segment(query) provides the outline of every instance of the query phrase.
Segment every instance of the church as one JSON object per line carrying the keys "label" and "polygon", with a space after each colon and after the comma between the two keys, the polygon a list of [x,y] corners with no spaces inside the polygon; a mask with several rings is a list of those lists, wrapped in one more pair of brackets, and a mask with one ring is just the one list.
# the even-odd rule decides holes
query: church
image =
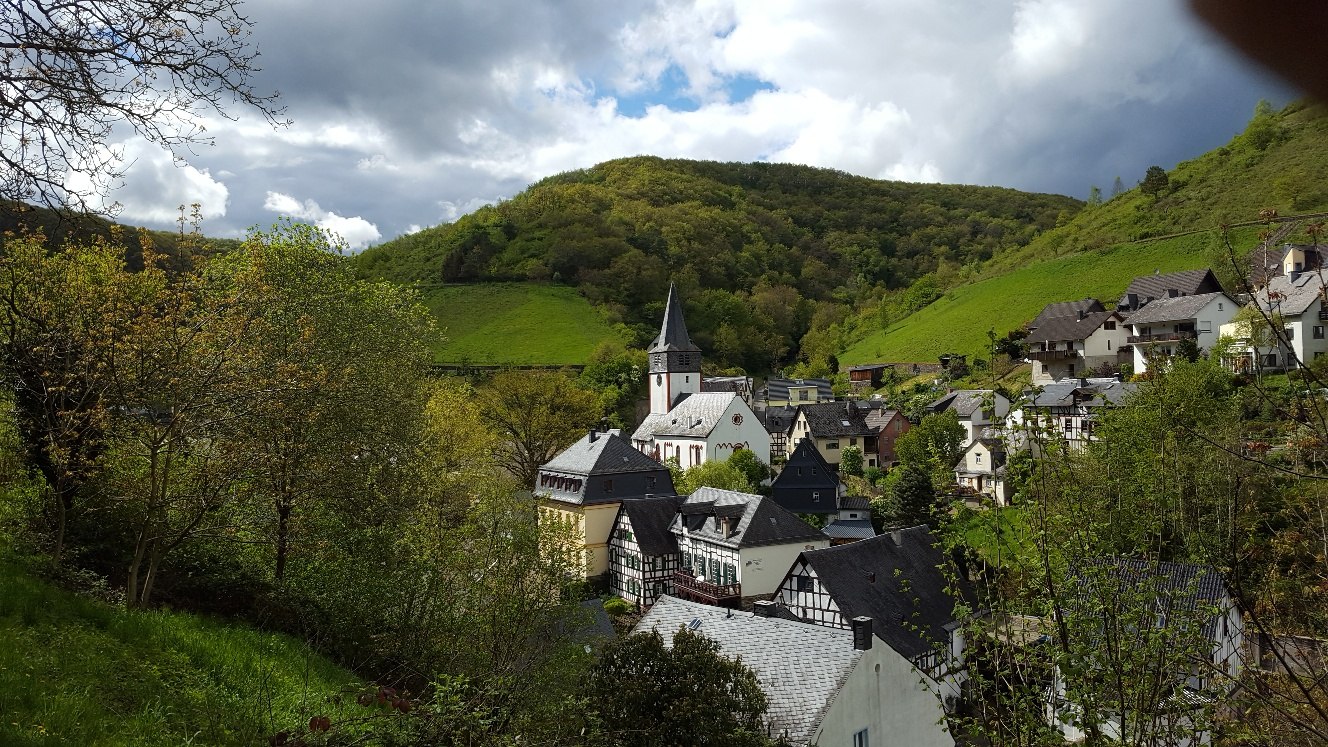
{"label": "church", "polygon": [[726,460],[737,450],[750,449],[763,463],[770,463],[770,439],[765,427],[741,396],[734,392],[702,392],[701,351],[689,338],[675,285],[670,285],[661,332],[648,350],[649,372],[650,412],[633,434],[632,443],[636,448],[660,461],[673,458],[685,469],[712,460]]}

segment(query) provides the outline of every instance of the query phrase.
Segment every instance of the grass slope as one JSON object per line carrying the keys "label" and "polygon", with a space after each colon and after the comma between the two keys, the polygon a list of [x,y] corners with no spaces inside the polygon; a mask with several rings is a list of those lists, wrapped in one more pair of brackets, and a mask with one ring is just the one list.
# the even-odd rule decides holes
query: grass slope
{"label": "grass slope", "polygon": [[438,361],[482,364],[578,364],[587,362],[597,346],[605,340],[621,340],[622,336],[574,288],[523,283],[488,283],[442,286],[424,293],[426,304],[437,318],[446,339],[436,351]]}
{"label": "grass slope", "polygon": [[295,639],[168,611],[130,611],[80,597],[32,577],[0,550],[0,744],[12,747],[47,745],[246,745],[266,742],[266,736],[307,723],[310,716],[324,714],[337,720],[341,709],[353,708],[353,698],[343,699],[344,705],[331,705],[329,698],[354,682],[354,676],[313,654]]}
{"label": "grass slope", "polygon": [[[1158,271],[1162,273],[1207,267],[1219,237],[1216,231],[1144,243],[1118,245],[1102,250],[1079,253],[1041,262],[955,289],[927,307],[884,330],[874,332],[850,346],[839,358],[844,365],[880,361],[929,361],[946,352],[984,353],[988,345],[987,331],[993,329],[1001,336],[1036,316],[1047,303],[1095,297],[1109,304],[1119,298],[1132,278]],[[1233,230],[1236,241],[1253,239],[1257,229]]]}

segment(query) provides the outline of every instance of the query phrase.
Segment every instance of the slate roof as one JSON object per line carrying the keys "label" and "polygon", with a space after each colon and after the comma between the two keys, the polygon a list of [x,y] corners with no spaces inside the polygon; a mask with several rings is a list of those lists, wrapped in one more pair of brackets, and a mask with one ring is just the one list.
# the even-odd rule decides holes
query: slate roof
{"label": "slate roof", "polygon": [[1090,408],[1108,405],[1119,405],[1126,396],[1137,390],[1138,384],[1122,382],[1114,378],[1089,378],[1087,379],[1066,379],[1044,385],[1038,389],[1026,393],[1028,404],[1033,407],[1067,407],[1078,405]]}
{"label": "slate roof", "polygon": [[644,441],[654,437],[665,436],[706,438],[719,422],[729,405],[738,395],[732,392],[698,392],[685,395],[669,412],[661,414],[654,413],[646,417],[633,434],[633,439]]}
{"label": "slate roof", "polygon": [[984,400],[992,392],[988,390],[957,390],[939,398],[928,406],[929,411],[933,413],[940,413],[953,409],[959,417],[963,418],[981,412]]}
{"label": "slate roof", "polygon": [[792,426],[796,417],[797,411],[793,406],[766,407],[757,413],[765,426],[768,433],[788,433]]}
{"label": "slate roof", "polygon": [[811,439],[803,438],[793,448],[779,474],[772,483],[772,490],[807,487],[835,489],[839,484],[838,471],[827,463]]}
{"label": "slate roof", "polygon": [[1096,299],[1089,298],[1080,300],[1053,303],[1046,305],[1036,318],[1027,324],[1028,330],[1037,330],[1053,319],[1067,317],[1077,318],[1081,312],[1094,313],[1105,311],[1105,307]]}
{"label": "slate roof", "polygon": [[[763,496],[707,487],[701,487],[685,500],[668,529],[676,535],[681,534],[684,526],[692,537],[734,548],[803,543],[826,539],[826,535],[779,505],[772,499]],[[722,533],[719,519],[726,516],[738,519],[735,527],[726,535]]]}
{"label": "slate roof", "polygon": [[846,496],[839,499],[839,506],[840,510],[860,510],[869,511],[871,508],[870,500],[866,497],[862,496]]}
{"label": "slate roof", "polygon": [[[1091,565],[1108,569],[1123,584],[1139,585],[1148,584],[1157,592],[1160,611],[1163,613],[1162,626],[1167,624],[1166,616],[1174,611],[1186,615],[1209,611],[1203,618],[1205,636],[1213,639],[1220,614],[1204,607],[1216,608],[1217,604],[1226,593],[1226,585],[1221,575],[1212,566],[1121,557],[1110,557],[1090,560]],[[1151,590],[1146,586],[1143,591]]]}
{"label": "slate roof", "polygon": [[768,700],[767,720],[770,734],[801,746],[808,744],[814,737],[838,693],[849,679],[865,653],[854,648],[851,631],[738,612],[682,600],[663,595],[641,619],[633,633],[655,630],[671,645],[673,635],[682,627],[699,620],[695,631],[720,644],[720,654],[738,659],[755,673]]}
{"label": "slate roof", "polygon": [[869,519],[833,519],[821,531],[832,539],[840,539],[861,540],[876,537],[876,533]]}
{"label": "slate roof", "polygon": [[672,555],[679,552],[676,538],[669,528],[678,510],[685,499],[681,496],[654,496],[645,498],[624,500],[619,510],[621,514],[625,514],[630,521],[637,545],[645,555],[652,556]]}
{"label": "slate roof", "polygon": [[1026,340],[1030,343],[1086,339],[1102,326],[1104,322],[1113,319],[1123,322],[1123,316],[1113,310],[1088,313],[1082,318],[1077,315],[1050,318],[1030,333]]}
{"label": "slate roof", "polygon": [[1287,254],[1293,249],[1301,249],[1306,256],[1302,271],[1310,271],[1318,269],[1322,263],[1318,246],[1312,245],[1300,245],[1283,243],[1270,245],[1266,244],[1256,247],[1250,254],[1250,283],[1257,288],[1265,286],[1274,278],[1284,275],[1284,264]]}
{"label": "slate roof", "polygon": [[827,379],[800,379],[772,378],[767,381],[766,390],[766,400],[785,401],[789,399],[789,387],[795,387],[816,386],[818,400],[826,400],[833,399],[832,383]]}
{"label": "slate roof", "polygon": [[1132,281],[1118,304],[1118,308],[1129,309],[1128,299],[1131,294],[1136,295],[1140,309],[1155,301],[1167,299],[1169,290],[1174,289],[1182,296],[1204,295],[1223,290],[1209,268],[1162,274],[1158,273],[1137,277]]}
{"label": "slate roof", "polygon": [[[954,608],[957,601],[947,590],[951,582],[939,569],[949,561],[936,546],[936,540],[924,524],[910,528],[897,530],[852,543],[801,553],[800,558],[813,568],[823,589],[827,591],[846,619],[862,616],[872,617],[874,634],[904,657],[911,660],[934,649],[934,643],[949,642],[948,627],[955,621]],[[977,599],[967,581],[960,581],[960,599],[971,608]]]}
{"label": "slate roof", "polygon": [[546,471],[584,475],[603,475],[666,469],[664,465],[633,447],[621,434],[617,428],[587,435],[560,453],[540,468]]}
{"label": "slate roof", "polygon": [[868,436],[877,433],[877,429],[866,422],[866,416],[871,409],[884,407],[879,401],[864,400],[839,402],[814,403],[799,405],[798,410],[805,415],[811,434],[816,438],[825,438],[845,436]]}
{"label": "slate roof", "polygon": [[1181,296],[1173,298],[1161,298],[1151,302],[1140,310],[1130,315],[1128,322],[1133,325],[1184,320],[1191,319],[1212,301],[1220,297],[1225,299],[1235,307],[1235,303],[1225,293],[1216,292],[1197,295]]}
{"label": "slate roof", "polygon": [[700,352],[700,348],[692,343],[685,324],[682,305],[678,297],[675,285],[671,283],[667,300],[664,318],[660,333],[649,348],[647,352],[667,352],[671,351],[688,352]]}
{"label": "slate roof", "polygon": [[[1293,316],[1302,314],[1317,300],[1321,297],[1325,284],[1324,279],[1316,272],[1303,272],[1293,281],[1290,276],[1280,276],[1272,278],[1265,289],[1260,290],[1255,297],[1255,301],[1266,310],[1276,310],[1284,316]],[[1275,303],[1270,305],[1270,292]]]}

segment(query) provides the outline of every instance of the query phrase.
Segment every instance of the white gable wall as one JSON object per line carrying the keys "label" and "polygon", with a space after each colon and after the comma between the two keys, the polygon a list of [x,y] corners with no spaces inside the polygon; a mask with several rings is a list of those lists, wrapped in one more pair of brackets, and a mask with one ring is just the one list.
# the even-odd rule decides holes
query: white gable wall
{"label": "white gable wall", "polygon": [[814,737],[813,743],[825,747],[832,745],[848,747],[854,744],[853,735],[867,729],[868,745],[907,745],[911,747],[954,747],[954,740],[945,730],[945,715],[938,698],[930,691],[923,678],[905,659],[888,646],[873,637],[873,647],[865,652],[838,693]]}

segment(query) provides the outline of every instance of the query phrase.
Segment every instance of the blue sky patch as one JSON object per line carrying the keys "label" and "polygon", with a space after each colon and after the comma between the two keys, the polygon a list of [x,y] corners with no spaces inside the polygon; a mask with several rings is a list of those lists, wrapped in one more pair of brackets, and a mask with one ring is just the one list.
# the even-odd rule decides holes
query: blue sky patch
{"label": "blue sky patch", "polygon": [[[670,64],[655,82],[654,86],[630,94],[616,96],[618,111],[624,116],[636,118],[643,117],[650,106],[662,105],[673,111],[696,111],[701,103],[687,91],[689,81],[684,71],[675,64]],[[740,103],[748,100],[759,91],[775,90],[775,85],[751,75],[743,74],[723,79],[722,89],[730,103]]]}

